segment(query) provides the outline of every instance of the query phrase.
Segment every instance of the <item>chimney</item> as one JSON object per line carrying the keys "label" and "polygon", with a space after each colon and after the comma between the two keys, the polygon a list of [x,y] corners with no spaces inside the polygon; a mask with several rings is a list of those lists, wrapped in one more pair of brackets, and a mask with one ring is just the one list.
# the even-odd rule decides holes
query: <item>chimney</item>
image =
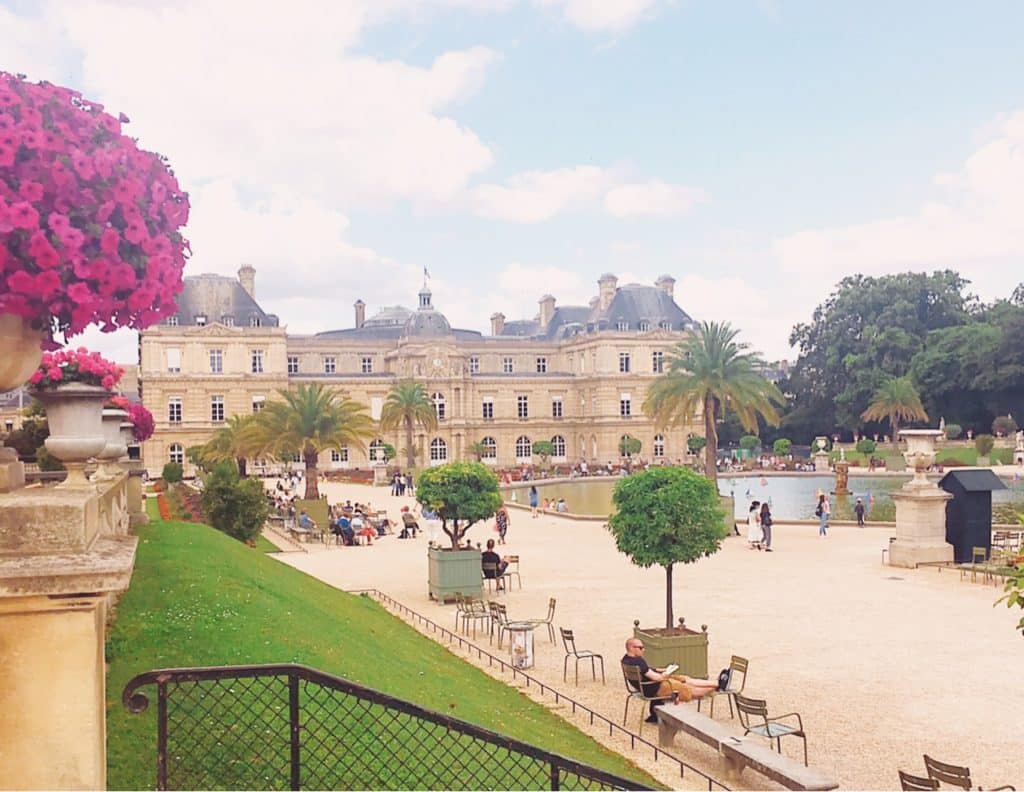
{"label": "chimney", "polygon": [[360,299],[359,299],[354,303],[355,315],[355,328],[357,329],[362,327],[365,322],[365,303]]}
{"label": "chimney", "polygon": [[598,282],[599,286],[599,306],[601,311],[606,311],[609,307],[615,295],[617,283],[617,276],[607,273],[600,277]]}
{"label": "chimney", "polygon": [[670,275],[664,274],[655,281],[655,286],[665,292],[670,298],[674,299],[674,285],[676,281]]}
{"label": "chimney", "polygon": [[238,278],[241,285],[251,298],[255,299],[255,270],[251,265],[245,264],[238,271]]}
{"label": "chimney", "polygon": [[504,329],[505,315],[499,312],[491,315],[491,330],[492,336],[497,336],[501,335]]}
{"label": "chimney", "polygon": [[554,297],[549,294],[545,294],[539,301],[540,310],[539,313],[539,321],[541,330],[545,330],[549,325],[554,315],[556,301]]}

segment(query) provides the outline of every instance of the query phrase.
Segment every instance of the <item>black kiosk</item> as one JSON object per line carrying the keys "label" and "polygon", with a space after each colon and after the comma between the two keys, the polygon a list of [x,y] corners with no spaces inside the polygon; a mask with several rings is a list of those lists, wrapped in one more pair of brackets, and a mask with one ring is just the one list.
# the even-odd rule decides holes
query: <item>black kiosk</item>
{"label": "black kiosk", "polygon": [[1002,481],[989,469],[966,469],[949,471],[939,482],[937,486],[954,496],[946,505],[946,541],[953,546],[955,563],[971,563],[973,547],[985,547],[990,553],[991,547],[992,515],[992,491],[1006,488]]}

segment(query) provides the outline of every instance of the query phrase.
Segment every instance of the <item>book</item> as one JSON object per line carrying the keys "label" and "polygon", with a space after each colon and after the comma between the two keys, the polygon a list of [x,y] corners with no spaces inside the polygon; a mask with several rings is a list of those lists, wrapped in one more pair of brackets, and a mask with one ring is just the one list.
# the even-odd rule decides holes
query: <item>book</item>
{"label": "book", "polygon": [[663,673],[669,675],[673,674],[678,670],[679,666],[676,664],[670,664],[664,668]]}

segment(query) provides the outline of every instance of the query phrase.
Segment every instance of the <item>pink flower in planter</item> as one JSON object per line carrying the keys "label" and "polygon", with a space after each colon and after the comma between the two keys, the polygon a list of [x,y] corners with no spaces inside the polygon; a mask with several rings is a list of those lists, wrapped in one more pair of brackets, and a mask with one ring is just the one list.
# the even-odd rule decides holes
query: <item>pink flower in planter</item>
{"label": "pink flower in planter", "polygon": [[53,352],[44,353],[40,366],[29,381],[35,390],[41,390],[54,387],[64,382],[80,382],[103,387],[109,390],[113,389],[123,374],[123,369],[94,352],[90,352],[82,346],[75,350],[64,349]]}

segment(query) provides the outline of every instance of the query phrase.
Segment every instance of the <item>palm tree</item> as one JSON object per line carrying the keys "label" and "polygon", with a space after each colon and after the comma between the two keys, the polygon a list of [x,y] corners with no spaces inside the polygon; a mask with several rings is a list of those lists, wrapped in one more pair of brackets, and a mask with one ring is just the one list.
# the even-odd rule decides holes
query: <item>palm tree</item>
{"label": "palm tree", "polygon": [[374,435],[374,424],[365,406],[324,387],[319,383],[299,385],[295,391],[279,390],[280,400],[269,400],[255,421],[258,452],[276,455],[284,452],[301,454],[306,466],[306,499],[318,499],[318,455],[323,451],[350,446],[365,449],[364,439]]}
{"label": "palm tree", "polygon": [[755,367],[760,361],[757,355],[746,352],[747,344],[734,341],[739,331],[732,329],[728,323],[704,322],[692,335],[678,345],[669,357],[666,373],[654,382],[643,404],[644,413],[653,417],[658,429],[689,425],[699,412],[703,417],[707,443],[705,447],[705,475],[717,482],[716,464],[718,440],[716,424],[724,415],[726,408],[735,411],[743,427],[756,433],[758,414],[772,425],[778,425],[779,417],[774,405],[783,403],[784,399],[777,387],[758,373]]}
{"label": "palm tree", "polygon": [[199,454],[203,461],[213,463],[234,459],[238,467],[240,477],[245,478],[247,474],[247,459],[259,452],[259,438],[256,431],[256,414],[232,415],[223,427],[217,430],[209,441],[200,448]]}
{"label": "palm tree", "polygon": [[888,419],[892,432],[892,445],[895,450],[898,446],[898,434],[901,421],[927,421],[928,416],[922,404],[920,397],[909,376],[888,378],[876,391],[869,406],[860,416],[866,421]]}
{"label": "palm tree", "polygon": [[435,410],[423,384],[410,381],[402,381],[394,384],[387,396],[381,411],[380,424],[382,431],[393,431],[403,426],[405,431],[405,449],[407,457],[407,469],[412,469],[415,465],[415,450],[413,444],[413,428],[418,424],[428,431],[436,429],[438,423]]}

